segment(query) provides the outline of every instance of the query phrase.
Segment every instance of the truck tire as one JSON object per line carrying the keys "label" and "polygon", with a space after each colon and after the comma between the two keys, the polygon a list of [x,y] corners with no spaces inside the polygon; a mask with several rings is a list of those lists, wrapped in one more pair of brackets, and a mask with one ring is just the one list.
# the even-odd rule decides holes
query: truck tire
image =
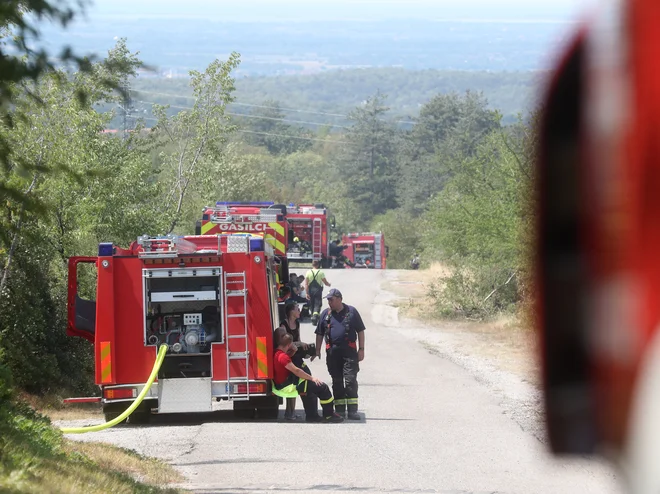
{"label": "truck tire", "polygon": [[271,420],[279,418],[279,413],[280,397],[272,395],[274,396],[262,397],[258,398],[260,399],[255,399],[256,410],[258,418],[263,419],[267,419]]}
{"label": "truck tire", "polygon": [[[128,405],[124,403],[111,403],[103,406],[103,411],[104,417],[106,422],[113,420],[120,416],[128,407]],[[126,419],[125,419],[120,423],[126,423]]]}
{"label": "truck tire", "polygon": [[261,408],[257,409],[257,416],[261,419],[274,420],[278,419],[279,415],[279,408]]}
{"label": "truck tire", "polygon": [[131,414],[128,419],[130,424],[146,424],[150,422],[151,412],[146,411],[142,411],[138,409]]}
{"label": "truck tire", "polygon": [[[115,419],[121,415],[121,413],[113,412],[105,412],[104,415],[105,422],[109,422]],[[124,420],[119,423],[124,425],[127,421],[125,418]]]}
{"label": "truck tire", "polygon": [[234,417],[238,419],[246,420],[253,419],[255,416],[255,409],[253,408],[240,408],[238,409],[234,408],[233,413]]}

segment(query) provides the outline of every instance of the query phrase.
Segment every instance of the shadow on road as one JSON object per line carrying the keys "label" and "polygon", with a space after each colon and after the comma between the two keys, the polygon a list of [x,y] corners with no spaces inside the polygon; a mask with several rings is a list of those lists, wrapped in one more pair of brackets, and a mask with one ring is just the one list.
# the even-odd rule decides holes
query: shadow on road
{"label": "shadow on road", "polygon": [[152,414],[148,423],[144,424],[120,424],[114,427],[117,429],[146,428],[165,426],[196,426],[213,423],[278,423],[311,426],[322,426],[356,424],[365,424],[369,420],[383,421],[388,420],[413,420],[409,419],[367,418],[364,413],[359,413],[361,420],[345,420],[343,424],[324,424],[323,422],[315,423],[306,422],[303,415],[297,420],[293,421],[285,420],[283,415],[284,411],[280,410],[280,416],[276,419],[265,419],[257,417],[253,418],[244,418],[235,416],[233,410],[222,410],[207,413],[173,414]]}

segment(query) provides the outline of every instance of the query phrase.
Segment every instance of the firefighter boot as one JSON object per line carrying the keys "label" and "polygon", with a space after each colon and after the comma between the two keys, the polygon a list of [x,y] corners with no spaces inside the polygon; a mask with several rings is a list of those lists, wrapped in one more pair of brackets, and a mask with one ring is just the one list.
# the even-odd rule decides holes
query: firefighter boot
{"label": "firefighter boot", "polygon": [[346,413],[346,400],[344,399],[335,399],[334,404],[335,412],[341,416],[345,417]]}
{"label": "firefighter boot", "polygon": [[344,421],[344,418],[335,412],[333,407],[332,398],[330,398],[329,403],[323,403],[324,400],[321,400],[321,406],[322,404],[324,423],[340,423]]}
{"label": "firefighter boot", "polygon": [[[349,403],[347,406],[348,411],[347,418],[350,420],[361,420],[361,418],[357,411],[358,407],[357,403],[357,399],[351,399],[353,400],[348,399]],[[354,403],[350,403],[350,401],[354,401]]]}

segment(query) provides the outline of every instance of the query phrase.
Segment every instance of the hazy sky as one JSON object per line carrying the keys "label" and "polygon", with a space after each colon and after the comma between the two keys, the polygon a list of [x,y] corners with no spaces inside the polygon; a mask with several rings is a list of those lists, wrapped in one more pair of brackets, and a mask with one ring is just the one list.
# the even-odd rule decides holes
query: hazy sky
{"label": "hazy sky", "polygon": [[236,20],[295,19],[377,19],[397,17],[420,18],[493,18],[528,17],[567,20],[575,18],[584,7],[595,0],[238,0],[95,0],[94,5],[87,10],[90,17],[98,15],[172,16],[217,17]]}

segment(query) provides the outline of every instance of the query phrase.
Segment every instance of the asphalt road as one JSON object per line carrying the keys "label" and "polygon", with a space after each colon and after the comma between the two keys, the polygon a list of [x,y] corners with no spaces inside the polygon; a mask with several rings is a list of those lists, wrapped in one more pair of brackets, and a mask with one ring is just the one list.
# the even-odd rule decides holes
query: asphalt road
{"label": "asphalt road", "polygon": [[[466,493],[587,493],[602,494],[623,492],[610,467],[584,460],[559,461],[549,457],[537,431],[522,418],[536,404],[507,398],[507,380],[495,383],[448,355],[446,347],[443,352],[429,351],[421,329],[409,322],[399,323],[395,309],[387,306],[388,295],[379,289],[383,280],[397,275],[393,272],[351,270],[329,271],[328,279],[344,293],[344,301],[358,308],[367,326],[365,359],[359,376],[361,421],[341,424],[313,424],[284,422],[281,409],[279,421],[237,421],[228,410],[201,416],[159,417],[148,426],[123,426],[96,433],[69,436],[79,440],[106,441],[166,460],[184,473],[189,481],[180,487],[196,492],[416,492]],[[310,363],[314,374],[329,381],[324,359]],[[303,324],[302,340],[314,341],[311,324]],[[538,409],[531,414],[538,418]]]}

